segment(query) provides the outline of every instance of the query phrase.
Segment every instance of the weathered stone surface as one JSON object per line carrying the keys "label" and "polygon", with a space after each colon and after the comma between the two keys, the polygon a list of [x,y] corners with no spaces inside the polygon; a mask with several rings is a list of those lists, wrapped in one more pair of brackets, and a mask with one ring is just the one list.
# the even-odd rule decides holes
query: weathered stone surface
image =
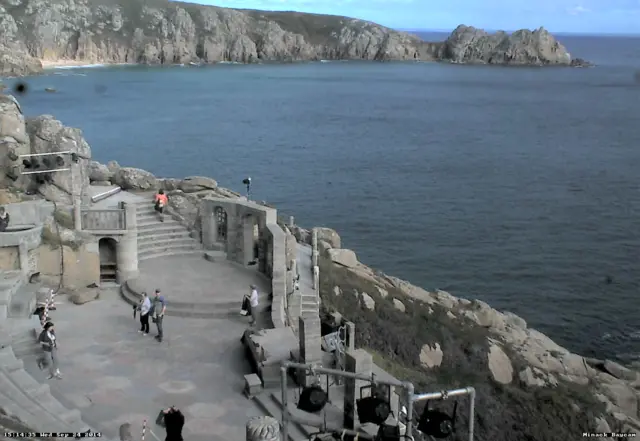
{"label": "weathered stone surface", "polygon": [[338,233],[334,230],[329,228],[323,227],[318,227],[313,230],[317,231],[318,241],[323,241],[329,243],[331,248],[337,248],[337,249],[341,248],[341,239]]}
{"label": "weathered stone surface", "polygon": [[251,417],[246,425],[246,441],[280,441],[280,425],[279,421],[272,417],[268,416],[263,416],[259,417]]}
{"label": "weathered stone surface", "polygon": [[69,297],[72,302],[77,305],[81,305],[97,299],[100,294],[100,290],[97,288],[88,288],[72,293]]}
{"label": "weathered stone surface", "polygon": [[89,179],[92,183],[96,181],[109,181],[114,177],[114,172],[107,167],[107,166],[96,161],[90,161],[88,167]]}
{"label": "weathered stone surface", "polygon": [[616,383],[608,384],[606,383],[601,385],[603,393],[610,399],[612,403],[620,408],[627,416],[638,416],[638,397],[633,389],[623,383]]}
{"label": "weathered stone surface", "polygon": [[427,368],[431,368],[440,366],[442,362],[444,355],[439,343],[435,343],[434,345],[424,345],[421,349],[419,358],[422,365]]}
{"label": "weathered stone surface", "polygon": [[334,286],[333,290],[333,294],[337,296],[339,296],[343,293],[342,292],[339,286]]}
{"label": "weathered stone surface", "polygon": [[362,292],[361,294],[364,307],[370,310],[374,310],[376,302],[375,301],[370,295],[365,292]]}
{"label": "weathered stone surface", "polygon": [[154,190],[158,188],[158,182],[154,175],[147,171],[141,169],[129,167],[120,167],[115,172],[112,181],[114,184],[119,186],[124,190]]}
{"label": "weathered stone surface", "polygon": [[399,300],[394,298],[393,301],[394,307],[400,311],[402,312],[406,312],[406,308],[404,304]]}
{"label": "weathered stone surface", "polygon": [[377,286],[375,287],[377,292],[382,298],[386,298],[388,295],[388,291],[385,289],[379,286]]}
{"label": "weathered stone surface", "polygon": [[186,193],[191,193],[204,190],[214,190],[218,188],[218,184],[214,179],[206,177],[196,176],[188,177],[179,182],[178,187],[181,190]]}
{"label": "weathered stone surface", "polygon": [[357,257],[355,253],[351,250],[345,249],[333,249],[333,248],[326,251],[327,257],[333,262],[349,268],[357,267],[358,263]]}
{"label": "weathered stone surface", "polygon": [[133,441],[133,437],[131,431],[131,424],[129,423],[125,423],[120,426],[119,431],[119,437],[120,441]]}
{"label": "weathered stone surface", "polygon": [[638,373],[621,365],[610,360],[605,360],[603,364],[603,369],[610,374],[616,378],[631,381],[635,381],[638,377]]}
{"label": "weathered stone surface", "polygon": [[499,345],[495,344],[491,344],[488,356],[488,362],[489,368],[495,381],[502,384],[509,384],[513,378],[513,367],[509,358]]}

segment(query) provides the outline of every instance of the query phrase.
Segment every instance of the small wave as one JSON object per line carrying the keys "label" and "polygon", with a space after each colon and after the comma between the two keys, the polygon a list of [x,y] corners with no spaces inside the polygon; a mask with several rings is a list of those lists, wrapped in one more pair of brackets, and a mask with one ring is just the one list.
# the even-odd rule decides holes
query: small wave
{"label": "small wave", "polygon": [[320,59],[320,63],[329,63],[332,61],[330,60],[326,60],[322,59],[321,61]]}
{"label": "small wave", "polygon": [[229,64],[236,65],[243,64],[243,63],[235,61],[221,61],[216,64]]}

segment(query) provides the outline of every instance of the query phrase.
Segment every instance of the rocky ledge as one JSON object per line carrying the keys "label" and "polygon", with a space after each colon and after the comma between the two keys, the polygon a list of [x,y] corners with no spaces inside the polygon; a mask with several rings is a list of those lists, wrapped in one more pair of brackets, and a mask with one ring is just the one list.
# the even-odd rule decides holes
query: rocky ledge
{"label": "rocky ledge", "polygon": [[[334,320],[338,313],[356,324],[356,345],[372,352],[376,363],[399,378],[411,380],[420,392],[443,390],[455,387],[473,386],[477,389],[476,416],[476,441],[517,441],[522,440],[563,441],[577,439],[582,433],[597,432],[640,433],[640,373],[612,361],[586,358],[556,344],[553,340],[528,326],[526,320],[506,311],[501,312],[480,301],[459,298],[443,291],[430,292],[404,281],[377,271],[359,262],[355,252],[344,248],[339,234],[330,228],[317,228],[323,320]],[[81,159],[83,186],[115,184],[129,190],[147,191],[162,188],[169,194],[170,208],[196,236],[201,227],[197,221],[200,198],[208,195],[232,198],[240,197],[239,193],[219,187],[215,180],[207,177],[194,177],[182,179],[161,179],[142,169],[121,166],[114,162],[105,165],[88,159]],[[0,94],[0,137],[5,141],[1,146],[20,154],[72,150],[90,159],[91,151],[80,130],[69,128],[48,115],[25,120],[18,104],[12,97]],[[43,198],[55,201],[61,210],[69,203],[70,187],[62,177],[38,184],[11,178],[10,160],[0,165],[1,204],[31,198]],[[60,241],[72,244],[84,240],[69,228],[68,219],[54,213],[43,233],[55,227],[61,230]],[[306,228],[281,226],[291,232],[299,242],[310,243],[312,234]],[[464,412],[459,412],[458,434],[464,434],[468,423]],[[0,157],[6,158],[8,151],[1,150]],[[440,405],[451,408],[451,401]]]}
{"label": "rocky ledge", "polygon": [[289,12],[274,12],[231,9],[162,0],[145,1],[141,0],[0,0],[0,76],[18,76],[41,72],[43,61],[71,60],[89,63],[129,63],[154,64],[213,63],[223,61],[250,63],[258,62],[348,59],[357,60],[449,60],[455,62],[483,62],[494,64],[573,65],[583,63],[572,60],[564,48],[544,29],[533,31],[522,30],[510,35],[499,33],[492,35],[471,27],[459,26],[445,42],[426,42],[411,34],[396,31],[370,22],[345,17]]}

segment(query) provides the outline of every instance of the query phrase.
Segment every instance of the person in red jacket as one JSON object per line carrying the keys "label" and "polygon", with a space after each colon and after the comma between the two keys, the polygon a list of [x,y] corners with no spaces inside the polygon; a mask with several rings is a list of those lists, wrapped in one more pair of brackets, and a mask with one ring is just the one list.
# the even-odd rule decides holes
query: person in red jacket
{"label": "person in red jacket", "polygon": [[157,194],[155,196],[155,209],[159,214],[160,221],[163,222],[164,220],[164,208],[168,203],[168,198],[166,194],[165,194],[163,190],[159,190]]}

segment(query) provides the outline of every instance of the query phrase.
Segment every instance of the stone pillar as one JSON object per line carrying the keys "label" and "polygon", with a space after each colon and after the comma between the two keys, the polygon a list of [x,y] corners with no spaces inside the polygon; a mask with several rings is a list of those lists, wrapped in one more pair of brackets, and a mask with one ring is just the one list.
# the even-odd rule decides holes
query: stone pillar
{"label": "stone pillar", "polygon": [[312,265],[313,267],[318,266],[318,258],[319,254],[317,250],[312,250]]}
{"label": "stone pillar", "polygon": [[124,202],[121,202],[120,208],[124,209],[127,229],[125,234],[121,236],[116,248],[117,260],[117,277],[118,283],[123,283],[129,279],[137,277],[139,273],[138,268],[138,257],[137,228],[136,209],[135,205],[128,204]]}
{"label": "stone pillar", "polygon": [[[321,324],[319,316],[315,315],[306,315],[299,317],[299,347],[301,362],[304,364],[311,364],[322,365],[321,333]],[[305,375],[305,378],[301,379],[304,386],[309,386],[313,384],[315,379],[314,377]]]}
{"label": "stone pillar", "polygon": [[294,216],[290,216],[289,219],[289,227],[294,227],[295,225],[295,223]]}
{"label": "stone pillar", "polygon": [[[345,378],[344,401],[344,419],[343,426],[348,429],[355,430],[357,421],[357,417],[356,400],[360,398],[360,391],[362,387],[366,386],[371,383],[366,381],[353,379],[349,378]],[[369,376],[371,376],[373,367],[373,356],[361,348],[356,350],[348,351],[345,355],[345,372],[349,372]]]}
{"label": "stone pillar", "polygon": [[205,250],[210,250],[214,249],[214,245],[217,241],[217,220],[210,204],[206,201],[201,201],[200,211],[202,219],[201,223],[202,235],[202,242]]}
{"label": "stone pillar", "polygon": [[261,416],[257,417],[253,417],[248,420],[246,424],[246,441],[280,441],[281,437],[280,432],[280,425],[279,421],[272,417],[268,416]]}
{"label": "stone pillar", "polygon": [[349,351],[354,351],[355,349],[355,324],[352,322],[348,321],[344,324],[346,331],[346,350]]}
{"label": "stone pillar", "polygon": [[73,196],[73,208],[74,228],[77,232],[82,230],[82,209],[81,198],[77,196]]}
{"label": "stone pillar", "polygon": [[248,266],[249,262],[254,260],[253,256],[254,250],[254,222],[252,216],[248,216],[242,219],[243,237],[243,262],[244,266]]}
{"label": "stone pillar", "polygon": [[27,244],[24,239],[20,239],[18,247],[19,257],[20,269],[22,276],[28,277],[30,269],[29,260],[29,252]]}
{"label": "stone pillar", "polygon": [[312,229],[312,251],[317,251],[318,247],[318,232],[316,228]]}

